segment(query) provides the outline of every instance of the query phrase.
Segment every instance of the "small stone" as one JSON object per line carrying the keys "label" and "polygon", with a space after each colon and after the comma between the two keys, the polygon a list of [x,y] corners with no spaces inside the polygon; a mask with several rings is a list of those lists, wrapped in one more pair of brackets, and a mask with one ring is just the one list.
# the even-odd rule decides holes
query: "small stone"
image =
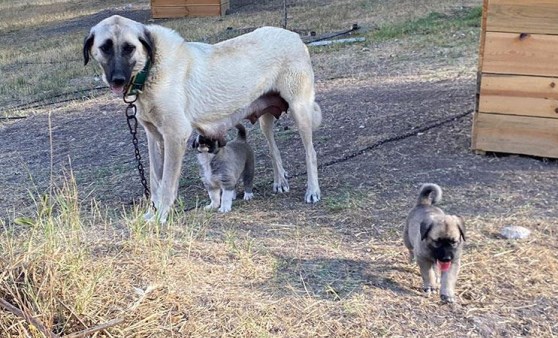
{"label": "small stone", "polygon": [[506,226],[501,230],[501,234],[504,238],[509,239],[524,239],[528,237],[530,235],[531,231],[528,229],[524,227],[520,226]]}

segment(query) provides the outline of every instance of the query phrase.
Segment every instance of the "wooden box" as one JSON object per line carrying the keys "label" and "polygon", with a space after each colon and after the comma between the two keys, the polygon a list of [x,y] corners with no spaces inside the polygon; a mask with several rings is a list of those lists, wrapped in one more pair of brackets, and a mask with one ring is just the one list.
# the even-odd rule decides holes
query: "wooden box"
{"label": "wooden box", "polygon": [[473,150],[522,154],[558,158],[558,0],[484,0],[479,62],[477,105],[473,120],[472,145]]}
{"label": "wooden box", "polygon": [[229,6],[229,0],[151,0],[151,9],[152,17],[157,19],[162,18],[173,18],[190,16],[190,17],[213,16],[224,16]]}

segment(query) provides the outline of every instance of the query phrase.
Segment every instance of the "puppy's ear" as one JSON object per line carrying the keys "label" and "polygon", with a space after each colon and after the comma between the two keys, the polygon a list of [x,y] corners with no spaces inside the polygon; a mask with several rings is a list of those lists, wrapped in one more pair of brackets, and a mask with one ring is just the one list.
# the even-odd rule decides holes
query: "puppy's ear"
{"label": "puppy's ear", "polygon": [[220,138],[217,140],[217,144],[219,148],[226,146],[227,143],[225,139],[224,138]]}
{"label": "puppy's ear", "polygon": [[146,50],[149,57],[152,62],[153,62],[154,52],[154,43],[152,37],[150,33],[147,29],[144,29],[144,31],[143,36],[139,36],[139,40],[142,44]]}
{"label": "puppy's ear", "polygon": [[91,33],[84,39],[83,51],[84,63],[84,65],[87,65],[89,61],[90,57],[90,51],[94,41],[94,35],[95,34]]}
{"label": "puppy's ear", "polygon": [[465,227],[464,220],[462,216],[454,216],[457,218],[458,222],[458,226],[460,233],[460,235],[463,241],[466,241],[465,234]]}
{"label": "puppy's ear", "polygon": [[196,136],[193,141],[192,144],[192,148],[195,149],[199,147],[199,140],[198,142],[199,136]]}
{"label": "puppy's ear", "polygon": [[425,240],[433,225],[432,221],[430,220],[423,220],[420,224],[420,228],[421,240]]}

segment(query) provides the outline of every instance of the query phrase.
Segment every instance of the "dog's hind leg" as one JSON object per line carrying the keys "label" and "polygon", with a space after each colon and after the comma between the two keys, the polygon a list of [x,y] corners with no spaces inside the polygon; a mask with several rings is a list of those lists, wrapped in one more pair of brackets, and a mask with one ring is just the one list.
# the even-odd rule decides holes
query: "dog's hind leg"
{"label": "dog's hind leg", "polygon": [[274,175],[273,191],[281,193],[289,191],[289,186],[286,172],[283,166],[281,156],[274,137],[273,128],[274,116],[270,114],[265,114],[260,117],[260,126],[265,137],[267,141],[270,152]]}
{"label": "dog's hind leg", "polygon": [[320,187],[318,182],[317,161],[316,153],[313,144],[312,135],[315,121],[313,121],[314,111],[315,110],[317,105],[313,101],[303,100],[305,101],[299,99],[290,104],[292,114],[297,125],[306,153],[306,159],[307,175],[308,179],[307,184],[307,190],[305,196],[305,201],[308,203],[315,203],[319,201],[321,197]]}

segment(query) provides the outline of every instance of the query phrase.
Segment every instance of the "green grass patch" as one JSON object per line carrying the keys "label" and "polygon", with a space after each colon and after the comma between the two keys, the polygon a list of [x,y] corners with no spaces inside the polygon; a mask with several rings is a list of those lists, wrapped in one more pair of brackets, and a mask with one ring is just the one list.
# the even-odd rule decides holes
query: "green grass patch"
{"label": "green grass patch", "polygon": [[406,36],[417,35],[424,35],[437,34],[448,31],[452,31],[475,27],[480,27],[482,11],[482,7],[475,7],[471,8],[466,8],[455,11],[449,14],[445,14],[436,12],[431,13],[425,17],[415,20],[402,23],[384,25],[377,30],[373,32],[373,38],[377,40],[386,40],[398,38],[402,38]]}

